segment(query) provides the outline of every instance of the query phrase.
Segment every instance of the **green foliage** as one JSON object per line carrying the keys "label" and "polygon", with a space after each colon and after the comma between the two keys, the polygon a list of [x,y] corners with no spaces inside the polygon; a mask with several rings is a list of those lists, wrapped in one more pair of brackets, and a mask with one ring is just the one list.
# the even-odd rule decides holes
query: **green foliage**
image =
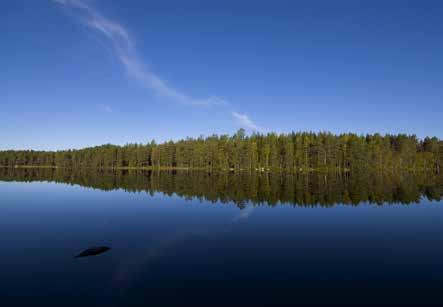
{"label": "green foliage", "polygon": [[315,170],[336,172],[377,170],[394,172],[405,170],[441,172],[443,162],[443,142],[437,138],[427,138],[420,140],[414,135],[372,135],[340,134],[303,132],[278,135],[274,133],[246,135],[244,130],[240,130],[232,136],[226,135],[194,138],[157,144],[153,141],[147,144],[130,144],[119,146],[109,144],[77,150],[51,151],[0,151],[0,166],[9,167],[34,166],[48,166],[62,168],[87,168],[104,169],[127,168],[182,168],[214,170],[308,172]]}

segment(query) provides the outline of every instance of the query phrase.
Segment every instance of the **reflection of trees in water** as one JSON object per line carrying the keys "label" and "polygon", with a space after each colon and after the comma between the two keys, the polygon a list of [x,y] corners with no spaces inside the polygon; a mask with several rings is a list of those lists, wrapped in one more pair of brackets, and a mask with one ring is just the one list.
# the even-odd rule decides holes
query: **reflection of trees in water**
{"label": "reflection of trees in water", "polygon": [[335,204],[345,204],[356,205],[362,202],[381,204],[401,203],[403,204],[418,203],[423,196],[431,200],[441,200],[443,193],[443,177],[421,173],[417,174],[410,173],[396,174],[356,173],[333,174],[323,173],[300,174],[247,172],[241,173],[220,172],[214,173],[199,171],[147,171],[125,170],[101,171],[91,170],[35,169],[12,169],[2,168],[0,172],[0,181],[46,181],[73,184],[105,190],[122,189],[129,192],[136,192],[145,191],[151,194],[155,192],[161,192],[167,195],[175,194],[186,199],[195,198],[212,202],[235,202],[239,207],[243,207],[249,202],[273,206],[279,203],[286,203],[302,206],[331,206]]}

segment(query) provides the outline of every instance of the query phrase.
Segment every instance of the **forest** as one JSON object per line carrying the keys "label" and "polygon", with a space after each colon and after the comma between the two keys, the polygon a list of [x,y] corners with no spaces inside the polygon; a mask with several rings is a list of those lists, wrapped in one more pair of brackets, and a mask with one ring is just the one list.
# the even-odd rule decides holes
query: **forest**
{"label": "forest", "polygon": [[373,170],[386,171],[428,171],[440,174],[443,164],[443,141],[435,137],[418,138],[414,135],[385,135],[377,134],[359,135],[351,133],[336,135],[326,132],[317,133],[309,132],[302,132],[283,134],[270,133],[264,134],[254,133],[246,136],[245,130],[240,129],[233,135],[213,135],[208,137],[190,138],[158,144],[154,141],[144,144],[129,144],[122,146],[109,144],[81,149],[53,151],[13,150],[0,151],[0,167],[37,167],[107,169],[175,169],[227,170],[234,171],[274,171],[297,172],[323,171],[338,172]]}

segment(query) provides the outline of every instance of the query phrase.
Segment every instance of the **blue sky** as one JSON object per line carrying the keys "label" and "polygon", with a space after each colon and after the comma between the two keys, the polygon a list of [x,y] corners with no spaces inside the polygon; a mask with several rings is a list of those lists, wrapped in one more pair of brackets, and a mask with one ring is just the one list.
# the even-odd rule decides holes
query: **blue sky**
{"label": "blue sky", "polygon": [[443,1],[227,1],[189,0],[114,1],[96,0],[5,0],[0,3],[0,149],[52,149],[75,148],[106,143],[147,142],[152,139],[159,141],[193,136],[232,133],[242,126],[248,130],[287,132],[299,130],[368,133],[402,133],[443,137]]}

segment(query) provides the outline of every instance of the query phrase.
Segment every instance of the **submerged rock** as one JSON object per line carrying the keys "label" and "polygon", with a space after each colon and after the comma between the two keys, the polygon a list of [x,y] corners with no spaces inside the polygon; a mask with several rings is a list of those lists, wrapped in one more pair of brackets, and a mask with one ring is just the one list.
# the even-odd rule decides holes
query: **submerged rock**
{"label": "submerged rock", "polygon": [[101,254],[110,250],[110,248],[105,246],[94,246],[83,251],[79,254],[73,258],[78,258],[82,257],[93,256]]}

